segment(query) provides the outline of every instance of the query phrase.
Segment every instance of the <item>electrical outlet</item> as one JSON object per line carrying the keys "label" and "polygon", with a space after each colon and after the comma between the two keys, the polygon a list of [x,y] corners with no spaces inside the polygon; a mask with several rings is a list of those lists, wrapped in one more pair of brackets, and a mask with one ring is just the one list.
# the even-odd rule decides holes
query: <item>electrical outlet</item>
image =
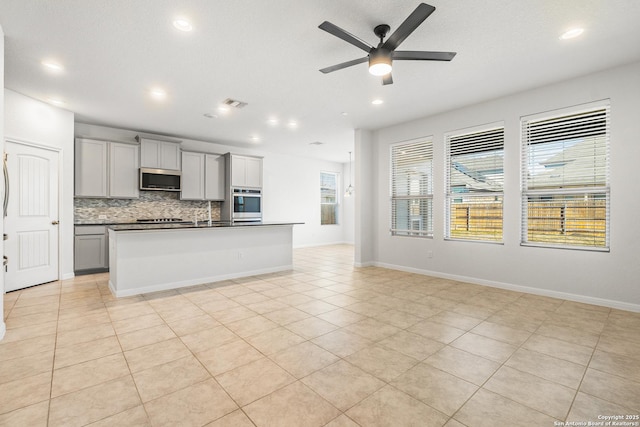
{"label": "electrical outlet", "polygon": [[108,218],[107,217],[106,215],[99,215],[98,218],[99,219],[103,220]]}

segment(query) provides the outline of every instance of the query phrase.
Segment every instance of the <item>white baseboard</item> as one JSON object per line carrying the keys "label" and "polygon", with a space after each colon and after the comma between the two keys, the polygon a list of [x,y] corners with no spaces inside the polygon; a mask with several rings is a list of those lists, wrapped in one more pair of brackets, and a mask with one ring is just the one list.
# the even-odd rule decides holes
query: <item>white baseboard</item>
{"label": "white baseboard", "polygon": [[75,275],[74,273],[67,273],[63,274],[60,280],[65,280],[72,279],[76,276]]}
{"label": "white baseboard", "polygon": [[[373,262],[366,262],[362,263],[358,262],[354,262],[354,266],[358,268],[362,268],[367,267],[377,266],[377,264]],[[391,269],[393,268],[389,267],[387,267]]]}
{"label": "white baseboard", "polygon": [[109,280],[109,288],[113,295],[117,297],[124,297],[155,292],[163,291],[204,284],[245,277],[291,270],[293,269],[293,265],[286,265],[277,267],[256,270],[224,275],[206,277],[183,281],[166,283],[130,289],[116,290],[111,280]]}
{"label": "white baseboard", "polygon": [[577,302],[613,308],[627,311],[640,312],[640,305],[619,301],[581,295],[545,289],[537,288],[494,281],[458,275],[454,275],[440,272],[421,269],[379,262],[374,262],[364,266],[374,266],[413,273],[453,280],[497,288],[567,300]]}
{"label": "white baseboard", "polygon": [[6,325],[4,321],[3,321],[1,322],[0,323],[0,340],[1,342],[4,337],[6,332]]}

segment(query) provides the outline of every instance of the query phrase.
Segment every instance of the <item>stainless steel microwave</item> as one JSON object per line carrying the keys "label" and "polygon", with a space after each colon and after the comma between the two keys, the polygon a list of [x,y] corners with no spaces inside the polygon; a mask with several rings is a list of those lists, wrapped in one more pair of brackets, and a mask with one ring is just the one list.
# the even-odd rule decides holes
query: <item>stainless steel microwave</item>
{"label": "stainless steel microwave", "polygon": [[154,169],[150,168],[140,168],[140,190],[179,191],[181,190],[181,171],[177,170]]}

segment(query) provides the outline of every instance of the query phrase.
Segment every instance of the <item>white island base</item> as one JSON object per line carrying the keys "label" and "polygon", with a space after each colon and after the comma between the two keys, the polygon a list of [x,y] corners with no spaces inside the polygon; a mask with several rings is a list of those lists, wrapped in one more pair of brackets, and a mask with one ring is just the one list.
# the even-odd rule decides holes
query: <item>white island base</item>
{"label": "white island base", "polygon": [[292,224],[264,225],[163,229],[125,230],[109,229],[109,259],[110,273],[109,286],[112,293],[118,297],[128,296],[177,288],[243,277],[292,269]]}

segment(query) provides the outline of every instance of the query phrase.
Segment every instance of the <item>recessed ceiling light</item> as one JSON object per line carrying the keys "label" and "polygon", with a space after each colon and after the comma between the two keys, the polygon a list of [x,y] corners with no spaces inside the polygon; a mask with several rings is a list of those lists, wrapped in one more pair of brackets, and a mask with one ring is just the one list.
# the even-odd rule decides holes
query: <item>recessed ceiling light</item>
{"label": "recessed ceiling light", "polygon": [[193,28],[190,22],[184,18],[176,18],[173,22],[173,26],[177,29],[184,32],[188,32],[192,31]]}
{"label": "recessed ceiling light", "polygon": [[250,137],[251,141],[255,142],[259,142],[260,141],[260,137],[256,135],[253,135]]}
{"label": "recessed ceiling light", "polygon": [[50,60],[43,60],[41,63],[46,70],[57,73],[61,72],[65,69],[64,68],[60,63]]}
{"label": "recessed ceiling light", "polygon": [[372,104],[375,105],[380,105],[384,103],[385,102],[381,99],[376,99],[372,101]]}
{"label": "recessed ceiling light", "polygon": [[565,40],[574,38],[579,36],[584,33],[584,29],[582,28],[573,28],[564,32],[560,37],[561,40]]}
{"label": "recessed ceiling light", "polygon": [[156,88],[152,88],[149,93],[152,98],[156,100],[160,101],[164,100],[167,96],[167,94],[165,90],[161,88],[157,87]]}
{"label": "recessed ceiling light", "polygon": [[269,125],[273,126],[277,126],[279,122],[280,121],[276,118],[272,117],[273,118],[269,118],[267,122],[268,122]]}
{"label": "recessed ceiling light", "polygon": [[347,116],[349,114],[346,112],[341,112],[342,117],[343,116]]}
{"label": "recessed ceiling light", "polygon": [[298,127],[298,123],[296,121],[292,120],[290,120],[287,124],[288,127],[292,129],[294,129]]}
{"label": "recessed ceiling light", "polygon": [[65,104],[66,103],[62,100],[58,98],[47,98],[47,102],[56,106],[61,106]]}
{"label": "recessed ceiling light", "polygon": [[229,112],[229,107],[225,106],[226,105],[222,105],[217,108],[217,109],[219,112],[224,114],[225,113]]}

